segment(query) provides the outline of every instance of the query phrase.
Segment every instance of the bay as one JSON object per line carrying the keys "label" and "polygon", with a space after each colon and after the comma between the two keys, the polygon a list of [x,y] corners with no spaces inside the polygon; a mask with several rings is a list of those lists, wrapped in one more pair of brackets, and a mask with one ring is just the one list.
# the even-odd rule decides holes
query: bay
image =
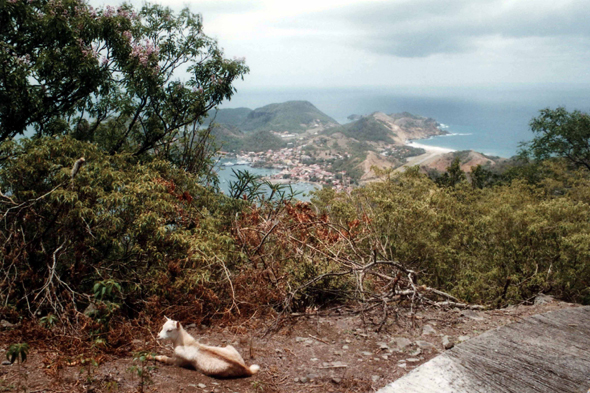
{"label": "bay", "polygon": [[449,136],[437,137],[427,140],[420,140],[421,144],[443,147],[455,150],[473,150],[484,153],[509,158],[517,153],[520,143],[532,139],[529,123],[534,117],[538,116],[541,109],[562,106],[569,110],[577,109],[586,112],[590,109],[590,86],[579,85],[515,85],[499,87],[494,86],[466,88],[443,87],[431,88],[427,87],[367,88],[333,88],[329,89],[313,88],[251,89],[239,89],[236,95],[221,107],[227,108],[246,107],[254,109],[268,104],[296,100],[307,100],[319,109],[342,124],[348,122],[347,117],[352,114],[365,115],[378,111],[388,113],[409,112],[413,114],[431,117],[448,126]]}
{"label": "bay", "polygon": [[[236,180],[236,177],[233,171],[247,171],[254,175],[263,177],[270,176],[279,172],[281,170],[274,169],[253,167],[248,164],[235,164],[237,159],[222,159],[219,164],[216,170],[219,178],[220,188],[224,194],[229,195],[229,191],[230,183]],[[299,194],[295,197],[299,200],[309,201],[311,197],[310,192],[318,188],[318,186],[312,183],[300,182],[290,184],[293,190]],[[269,190],[267,188],[265,191],[268,196]]]}

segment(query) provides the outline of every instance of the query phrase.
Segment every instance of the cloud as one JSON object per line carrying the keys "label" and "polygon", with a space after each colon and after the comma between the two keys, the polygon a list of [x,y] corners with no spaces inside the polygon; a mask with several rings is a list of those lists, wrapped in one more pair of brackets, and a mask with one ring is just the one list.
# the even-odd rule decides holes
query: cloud
{"label": "cloud", "polygon": [[511,0],[457,0],[453,1],[429,0],[392,1],[360,3],[291,20],[292,27],[308,28],[313,25],[328,39],[333,39],[336,30],[343,41],[372,52],[399,57],[425,57],[438,54],[452,54],[476,51],[488,39],[500,37],[506,39],[545,38],[550,45],[556,37],[562,46],[570,42],[590,41],[590,9],[585,0],[566,0],[556,1],[534,0],[525,1]]}
{"label": "cloud", "polygon": [[245,0],[206,0],[197,2],[189,7],[194,12],[198,12],[204,15],[211,14],[241,14],[256,11],[262,9],[263,7],[262,3]]}
{"label": "cloud", "polygon": [[[195,3],[185,0],[152,0],[147,3],[158,3],[178,11],[183,8],[188,7],[193,13],[201,13],[206,17],[210,15],[221,15],[242,14],[260,10],[264,7],[263,3],[246,0],[209,0],[199,1]],[[115,5],[130,1],[136,8],[140,8],[145,1],[133,0],[90,0],[90,4],[96,7],[103,7],[107,5]]]}

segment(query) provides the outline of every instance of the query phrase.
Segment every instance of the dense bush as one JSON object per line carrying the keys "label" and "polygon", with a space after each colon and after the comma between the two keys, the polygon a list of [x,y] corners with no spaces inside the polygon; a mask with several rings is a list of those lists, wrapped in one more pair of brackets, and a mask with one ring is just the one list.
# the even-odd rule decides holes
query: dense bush
{"label": "dense bush", "polygon": [[[0,170],[2,226],[0,233],[0,265],[4,273],[0,285],[1,304],[42,313],[51,312],[62,313],[69,305],[81,309],[90,303],[95,283],[106,280],[113,280],[120,284],[127,312],[144,309],[143,302],[154,296],[161,302],[160,306],[179,301],[187,302],[182,296],[191,294],[195,307],[206,307],[196,296],[209,284],[221,280],[228,254],[233,250],[233,241],[228,231],[229,223],[223,210],[225,198],[198,185],[194,176],[164,161],[154,160],[148,164],[138,164],[131,154],[107,155],[93,144],[65,137],[25,140],[12,146],[8,153],[12,158],[6,161]],[[87,162],[73,179],[69,176],[72,165],[82,155]],[[215,286],[219,296],[224,292],[225,283]]]}
{"label": "dense bush", "polygon": [[[227,60],[215,41],[202,34],[201,17],[184,9],[177,17],[167,8],[147,5],[137,14],[129,5],[96,11],[78,0],[57,1],[0,1],[0,99],[0,301],[0,307],[14,316],[27,314],[49,326],[66,314],[75,322],[83,309],[93,321],[92,334],[104,334],[113,316],[161,315],[165,309],[178,319],[198,321],[218,315],[252,315],[267,306],[279,310],[299,310],[352,299],[380,303],[408,300],[400,294],[441,289],[467,302],[498,306],[529,299],[540,292],[550,292],[565,300],[590,303],[590,176],[587,170],[587,114],[546,111],[533,124],[533,130],[549,138],[537,137],[510,170],[503,175],[476,168],[469,184],[457,161],[435,182],[413,169],[347,193],[326,189],[317,192],[311,204],[292,204],[286,191],[243,172],[226,197],[207,186],[216,176],[211,172],[215,151],[209,131],[199,128],[205,113],[236,92],[231,83],[248,71],[243,59]],[[348,158],[331,162],[332,170],[357,178],[367,149],[363,142],[348,144]],[[187,65],[190,76],[186,84],[175,78],[174,70]],[[15,141],[13,137],[33,128],[36,136]],[[252,135],[250,143],[258,143],[269,133]],[[379,126],[371,138],[383,141]],[[270,189],[270,197],[264,196],[263,183]],[[567,159],[574,167],[567,167],[559,157]]]}
{"label": "dense bush", "polygon": [[384,259],[397,260],[420,272],[421,282],[449,292],[469,302],[485,303],[499,306],[531,298],[539,292],[553,292],[565,300],[589,302],[590,298],[590,220],[590,201],[587,191],[590,181],[586,172],[569,172],[561,170],[562,178],[547,179],[540,187],[531,186],[522,180],[491,188],[477,189],[464,182],[453,188],[436,186],[431,180],[415,171],[358,189],[349,195],[345,193],[336,194],[324,190],[317,194],[315,201],[320,210],[329,214],[333,221],[344,223],[366,216],[367,225],[374,234],[374,238],[369,238],[365,247],[378,249]]}

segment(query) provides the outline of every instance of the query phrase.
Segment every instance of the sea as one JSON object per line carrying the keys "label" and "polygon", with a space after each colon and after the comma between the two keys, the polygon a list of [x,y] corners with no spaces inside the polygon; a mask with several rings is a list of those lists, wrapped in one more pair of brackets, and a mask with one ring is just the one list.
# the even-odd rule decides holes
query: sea
{"label": "sea", "polygon": [[[473,150],[489,155],[509,158],[517,153],[521,143],[531,140],[534,136],[530,129],[530,121],[539,115],[541,109],[563,107],[590,113],[590,85],[560,85],[547,83],[543,85],[517,85],[462,88],[447,87],[347,88],[296,88],[266,89],[240,88],[231,100],[224,103],[221,108],[247,107],[253,109],[266,105],[293,100],[306,100],[342,124],[349,122],[348,115],[365,115],[378,111],[388,114],[403,112],[434,118],[450,134],[419,141],[420,144],[456,150]],[[220,173],[220,179],[227,181],[224,173]],[[243,169],[251,169],[247,165]]]}
{"label": "sea", "polygon": [[[230,184],[238,179],[237,178],[235,173],[239,171],[247,171],[253,175],[263,177],[270,176],[281,171],[276,169],[251,167],[249,164],[239,163],[239,161],[235,159],[221,159],[217,167],[216,171],[218,175],[220,183],[220,189],[224,194],[229,195]],[[308,201],[311,199],[311,192],[319,188],[315,183],[301,182],[297,182],[295,183],[291,183],[291,187],[297,200]],[[263,189],[268,196],[269,190],[263,187]]]}

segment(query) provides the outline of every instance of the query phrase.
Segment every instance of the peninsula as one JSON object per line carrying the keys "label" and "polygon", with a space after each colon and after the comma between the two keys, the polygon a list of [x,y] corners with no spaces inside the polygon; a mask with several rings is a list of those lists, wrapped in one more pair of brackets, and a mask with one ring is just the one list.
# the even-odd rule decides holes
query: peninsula
{"label": "peninsula", "polygon": [[254,110],[247,108],[221,109],[211,115],[212,134],[221,146],[224,155],[248,162],[255,166],[281,169],[279,173],[272,176],[272,181],[300,181],[315,182],[341,189],[376,180],[373,168],[402,170],[407,166],[420,165],[425,172],[432,169],[444,170],[456,155],[460,155],[463,169],[469,171],[471,166],[496,164],[497,157],[488,157],[476,152],[454,152],[450,150],[417,145],[411,141],[448,134],[436,120],[406,112],[390,114],[375,112],[368,115],[350,115],[350,123],[340,124],[307,101],[291,101],[272,104]]}

